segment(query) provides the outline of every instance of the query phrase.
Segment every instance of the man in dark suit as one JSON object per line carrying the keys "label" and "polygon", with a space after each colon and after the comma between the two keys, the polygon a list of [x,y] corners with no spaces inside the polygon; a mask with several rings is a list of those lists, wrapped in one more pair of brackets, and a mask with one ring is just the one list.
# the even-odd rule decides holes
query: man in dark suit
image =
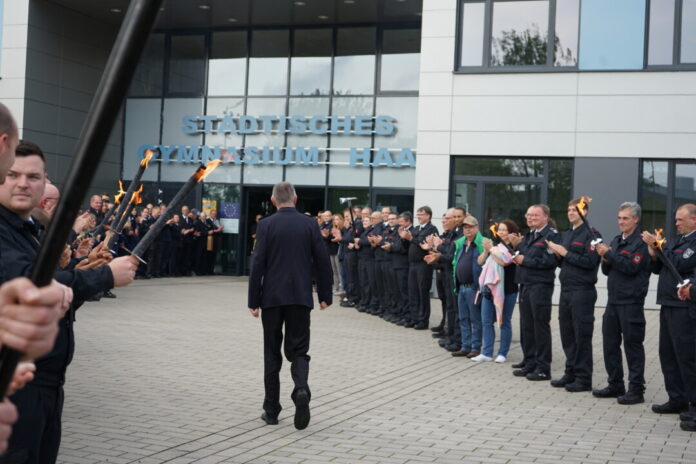
{"label": "man in dark suit", "polygon": [[256,243],[249,282],[248,309],[255,318],[261,314],[264,334],[264,373],[265,395],[262,418],[267,424],[277,424],[281,408],[279,375],[282,362],[281,347],[283,343],[283,324],[285,328],[284,353],[291,365],[291,372],[295,387],[291,395],[296,407],[294,425],[299,430],[306,428],[310,420],[309,403],[311,395],[308,383],[310,324],[310,312],[313,307],[312,280],[316,276],[318,298],[322,310],[332,304],[332,271],[328,253],[316,221],[312,218],[298,212],[295,208],[297,198],[293,185],[287,182],[280,182],[274,186],[271,201],[278,210],[276,214],[259,221],[256,233]]}

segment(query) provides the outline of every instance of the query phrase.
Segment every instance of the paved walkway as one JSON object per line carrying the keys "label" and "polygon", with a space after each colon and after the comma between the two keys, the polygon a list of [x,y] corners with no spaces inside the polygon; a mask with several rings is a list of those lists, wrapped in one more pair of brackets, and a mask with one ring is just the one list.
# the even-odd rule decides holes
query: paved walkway
{"label": "paved walkway", "polygon": [[[588,393],[570,394],[543,383],[512,377],[510,364],[479,363],[453,358],[436,346],[429,332],[405,329],[337,305],[326,311],[313,313],[310,382],[313,392],[312,421],[304,432],[293,429],[290,372],[286,364],[282,373],[283,410],[279,426],[265,426],[259,418],[262,400],[262,345],[260,320],[253,319],[245,309],[247,285],[243,278],[213,277],[139,281],[129,288],[117,290],[118,299],[86,304],[77,314],[77,350],[67,378],[61,463],[289,463],[468,463],[571,462],[696,463],[696,435],[680,431],[676,417],[651,414],[649,403],[666,399],[657,356],[658,312],[648,311],[646,404],[626,407],[611,400],[596,400]],[[605,382],[601,353],[600,317],[595,332],[595,387]],[[563,362],[555,319],[553,375],[561,374]],[[521,358],[515,318],[515,335],[510,357],[514,363]],[[439,302],[433,299],[434,317],[439,316]]]}

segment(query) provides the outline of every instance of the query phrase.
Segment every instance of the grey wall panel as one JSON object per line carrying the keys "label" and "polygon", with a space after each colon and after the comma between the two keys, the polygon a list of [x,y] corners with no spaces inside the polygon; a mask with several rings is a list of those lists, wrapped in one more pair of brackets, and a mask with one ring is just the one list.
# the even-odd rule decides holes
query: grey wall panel
{"label": "grey wall panel", "polygon": [[573,191],[575,198],[584,195],[589,195],[593,200],[590,206],[590,213],[589,218],[592,225],[597,229],[609,240],[618,233],[616,218],[618,207],[623,201],[638,201],[639,159],[575,157]]}
{"label": "grey wall panel", "polygon": [[[101,23],[80,13],[45,0],[35,0],[30,3],[28,40],[26,101],[24,119],[24,136],[40,145],[46,154],[49,174],[52,180],[61,186],[72,158],[87,113],[117,32],[117,28],[113,24]],[[121,169],[120,162],[122,125],[120,121],[116,124],[115,133],[110,137],[98,172],[92,179],[90,193],[113,191]]]}

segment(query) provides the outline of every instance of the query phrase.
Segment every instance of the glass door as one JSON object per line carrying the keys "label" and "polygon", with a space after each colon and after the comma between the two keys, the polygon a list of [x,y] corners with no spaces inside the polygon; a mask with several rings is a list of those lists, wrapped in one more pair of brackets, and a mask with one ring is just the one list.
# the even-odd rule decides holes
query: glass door
{"label": "glass door", "polygon": [[541,203],[542,184],[538,183],[520,183],[516,184],[498,183],[484,183],[483,214],[479,217],[481,232],[485,233],[492,224],[507,219],[511,219],[522,229],[526,229],[526,221],[525,216],[527,208],[531,205]]}

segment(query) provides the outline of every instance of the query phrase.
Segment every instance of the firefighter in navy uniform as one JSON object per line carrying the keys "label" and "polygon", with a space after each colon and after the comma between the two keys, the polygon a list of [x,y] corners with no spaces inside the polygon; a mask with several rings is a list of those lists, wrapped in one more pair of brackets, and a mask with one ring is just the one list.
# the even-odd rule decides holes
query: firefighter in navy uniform
{"label": "firefighter in navy uniform", "polygon": [[[607,276],[608,300],[603,319],[602,328],[604,361],[608,376],[608,387],[591,391],[593,395],[600,398],[617,398],[617,403],[626,405],[644,402],[645,380],[644,376],[645,354],[643,343],[645,335],[644,301],[648,291],[650,262],[647,246],[642,240],[638,225],[641,215],[641,208],[636,202],[626,202],[619,205],[618,222],[621,233],[614,238],[609,246],[603,243],[596,245],[597,252],[602,258],[602,272]],[[621,349],[622,338],[629,372],[629,388],[627,393],[625,388]]]}
{"label": "firefighter in navy uniform", "polygon": [[[653,404],[652,409],[655,413],[674,414],[685,412],[696,416],[696,321],[688,311],[689,303],[679,299],[677,285],[680,283],[659,258],[655,249],[657,236],[644,231],[643,239],[649,246],[652,273],[659,274],[657,297],[657,303],[661,305],[660,314],[659,351],[660,362],[665,382],[665,387],[669,400],[663,404]],[[684,204],[675,212],[675,223],[678,234],[677,238],[668,242],[662,246],[664,258],[672,263],[680,275],[684,277],[692,275],[696,269],[696,204]]]}
{"label": "firefighter in navy uniform", "polygon": [[344,251],[344,266],[347,274],[348,286],[343,289],[347,292],[339,305],[343,307],[355,307],[359,300],[359,293],[357,251],[354,242],[354,237],[359,236],[357,224],[362,225],[359,218],[353,219],[349,210],[344,210],[344,217],[345,226],[342,230],[341,242],[343,243]]}
{"label": "firefighter in navy uniform", "polygon": [[587,216],[588,210],[587,204],[578,200],[569,201],[567,215],[572,228],[563,234],[561,244],[548,243],[548,247],[561,258],[559,279],[561,284],[561,294],[559,304],[559,324],[561,341],[566,358],[564,375],[560,379],[552,380],[551,385],[558,388],[564,387],[569,392],[591,391],[592,386],[593,359],[592,352],[592,340],[594,325],[594,306],[597,299],[596,283],[600,259],[592,242],[599,235],[596,231],[590,232],[589,228],[583,225],[583,221],[577,209],[582,208],[582,214]]}
{"label": "firefighter in navy uniform", "polygon": [[399,288],[399,305],[395,325],[404,326],[410,322],[412,302],[409,297],[409,255],[411,244],[410,238],[414,229],[413,222],[413,217],[411,211],[407,211],[399,214],[399,224],[398,233],[400,241],[394,241],[392,252],[400,254],[395,260],[395,272]]}
{"label": "firefighter in navy uniform", "polygon": [[555,269],[558,263],[556,256],[548,247],[548,242],[558,242],[560,237],[557,231],[548,223],[550,211],[547,205],[540,204],[529,206],[526,215],[527,224],[530,229],[523,239],[518,236],[511,236],[511,243],[516,247],[519,254],[512,259],[517,264],[516,281],[520,284],[519,301],[521,324],[521,335],[524,360],[524,368],[513,371],[513,375],[527,378],[532,381],[550,381],[550,366],[552,356],[550,322],[555,276]]}
{"label": "firefighter in navy uniform", "polygon": [[430,316],[430,289],[432,285],[432,267],[423,260],[427,252],[422,246],[427,237],[438,233],[438,229],[430,222],[432,217],[432,209],[426,205],[417,209],[418,226],[414,227],[413,232],[408,234],[406,238],[412,242],[409,248],[409,298],[411,302],[411,321],[403,326],[420,330],[424,330],[428,328]]}
{"label": "firefighter in navy uniform", "polygon": [[[696,282],[696,270],[690,277],[690,283],[687,285],[679,289],[679,299],[688,303],[688,315],[694,320],[696,320],[696,285],[693,283]],[[680,418],[681,422],[680,426],[682,430],[687,431],[696,432],[696,413],[690,408],[689,410],[681,413]]]}
{"label": "firefighter in navy uniform", "polygon": [[386,262],[386,252],[381,248],[384,238],[385,230],[388,226],[384,221],[385,214],[375,211],[372,216],[379,216],[379,221],[374,226],[372,233],[367,235],[374,252],[374,261],[375,275],[374,288],[377,296],[376,307],[370,314],[381,316],[387,311],[388,301],[386,278],[385,266]]}
{"label": "firefighter in navy uniform", "polygon": [[374,229],[379,220],[374,217],[375,212],[369,216],[370,224],[364,228],[358,240],[360,263],[363,267],[363,271],[360,275],[360,280],[363,291],[363,296],[358,310],[362,312],[374,313],[378,304],[378,298],[376,294],[375,279],[375,264],[374,249],[371,245],[369,237],[374,234]]}
{"label": "firefighter in navy uniform", "polygon": [[389,322],[394,322],[398,311],[399,303],[399,291],[395,267],[397,263],[398,254],[392,252],[393,245],[396,240],[401,240],[398,233],[398,214],[394,212],[390,212],[387,216],[387,227],[383,229],[383,239],[379,247],[384,251],[383,273],[385,288],[385,303],[386,311],[382,314],[382,318]]}

